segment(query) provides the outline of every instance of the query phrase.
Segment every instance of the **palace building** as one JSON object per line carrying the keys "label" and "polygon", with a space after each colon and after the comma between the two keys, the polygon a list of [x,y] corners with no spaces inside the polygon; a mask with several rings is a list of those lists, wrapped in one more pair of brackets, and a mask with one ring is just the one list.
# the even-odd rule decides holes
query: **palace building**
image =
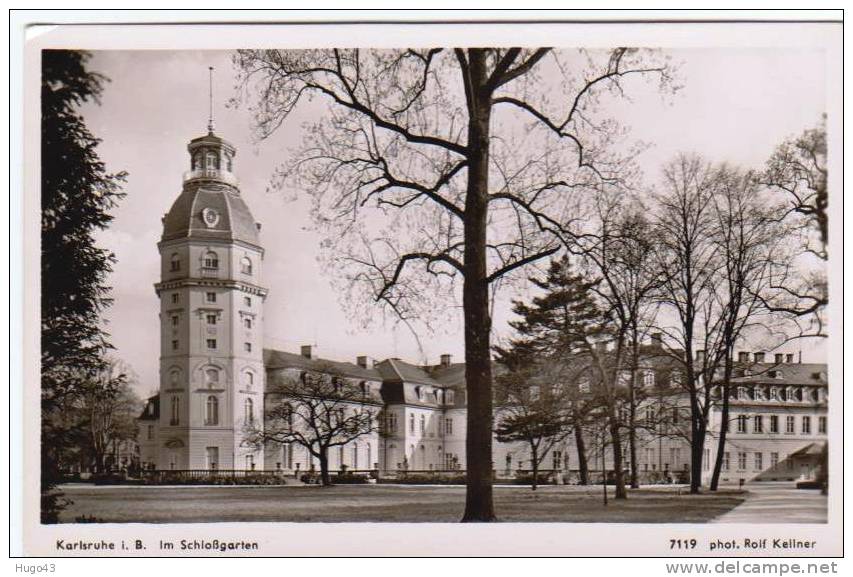
{"label": "palace building", "polygon": [[[160,301],[160,381],[158,394],[149,399],[138,420],[140,460],[144,469],[171,470],[260,470],[293,473],[318,468],[317,461],[298,445],[267,443],[262,449],[247,442],[247,424],[264,427],[270,387],[282,379],[297,378],[307,372],[323,372],[361,387],[366,405],[382,420],[382,431],[362,436],[330,451],[330,470],[447,471],[465,469],[466,393],[463,364],[444,354],[436,365],[422,366],[394,358],[376,361],[360,355],[352,363],[318,358],[310,345],[295,353],[265,348],[263,340],[263,309],[267,291],[263,282],[261,230],[241,195],[235,172],[237,150],[214,132],[212,121],[207,134],[190,141],[182,190],[162,220],[163,232],[158,246],[161,263],[160,280],[154,286]],[[732,424],[724,460],[723,481],[813,477],[826,436],[827,366],[795,363],[790,356],[767,363],[759,352],[751,359],[739,359],[744,367],[731,406]],[[690,460],[688,441],[676,434],[661,434],[661,427],[676,428],[687,419],[685,397],[672,390],[663,395],[672,372],[652,363],[643,372],[643,383],[649,390],[637,418],[648,420],[638,439],[638,468],[642,471],[684,471]],[[511,475],[516,469],[530,469],[530,457],[524,444],[494,442],[495,473]],[[571,472],[579,468],[574,435],[547,453],[540,468]],[[599,450],[594,430],[585,430],[589,470],[602,470],[610,459],[606,446]],[[716,451],[714,431],[719,430],[719,411],[714,409],[705,457],[708,476]]]}

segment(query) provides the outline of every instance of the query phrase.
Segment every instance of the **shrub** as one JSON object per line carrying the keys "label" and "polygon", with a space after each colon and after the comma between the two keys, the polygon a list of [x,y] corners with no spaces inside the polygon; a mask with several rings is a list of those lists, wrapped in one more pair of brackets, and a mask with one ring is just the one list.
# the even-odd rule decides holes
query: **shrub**
{"label": "shrub", "polygon": [[343,473],[335,476],[332,476],[331,479],[332,484],[368,484],[368,476],[360,474]]}
{"label": "shrub", "polygon": [[463,474],[434,473],[436,474],[422,473],[405,473],[399,472],[396,478],[382,478],[378,480],[379,483],[388,484],[436,484],[441,485],[462,484],[466,484],[466,476]]}

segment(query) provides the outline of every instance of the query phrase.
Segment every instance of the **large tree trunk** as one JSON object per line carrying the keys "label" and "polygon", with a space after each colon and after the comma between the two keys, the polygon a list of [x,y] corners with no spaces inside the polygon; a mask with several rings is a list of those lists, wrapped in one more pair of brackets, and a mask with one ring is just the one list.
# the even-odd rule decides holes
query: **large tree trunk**
{"label": "large tree trunk", "polygon": [[[614,414],[609,417],[610,425],[610,432],[613,449],[614,472],[615,490],[615,499],[627,499],[623,467],[623,459],[619,425],[618,420]],[[605,468],[605,485],[606,483],[606,466]]]}
{"label": "large tree trunk", "polygon": [[691,495],[700,493],[701,487],[702,462],[706,432],[706,427],[704,424],[704,420],[701,416],[693,419],[691,442],[691,467],[690,490]]}
{"label": "large tree trunk", "polygon": [[629,421],[628,425],[629,439],[630,481],[631,488],[635,489],[639,488],[638,471],[637,443],[636,438],[636,409],[637,401],[636,397],[638,368],[639,362],[639,347],[638,330],[636,326],[632,326],[632,348],[631,353],[632,357],[631,362],[632,372],[629,390]]}
{"label": "large tree trunk", "polygon": [[535,447],[531,445],[531,451],[532,461],[531,461],[533,476],[532,485],[532,489],[534,492],[537,488],[538,484],[539,458],[538,453]]}
{"label": "large tree trunk", "polygon": [[483,52],[472,48],[468,53],[469,78],[471,90],[469,105],[468,146],[468,178],[465,207],[464,230],[464,280],[463,293],[467,402],[466,471],[467,475],[466,502],[463,522],[489,522],[495,520],[492,484],[493,479],[492,452],[493,409],[490,340],[491,319],[489,313],[486,249],[488,202],[488,162],[491,95],[484,87],[486,83],[486,64]]}
{"label": "large tree trunk", "polygon": [[321,482],[323,486],[331,486],[331,481],[329,472],[328,455],[328,449],[321,446],[318,458],[320,466],[321,472]]}
{"label": "large tree trunk", "polygon": [[589,482],[588,463],[586,453],[585,441],[584,441],[582,428],[579,426],[575,426],[575,443],[578,456],[579,466],[579,483],[586,486]]}
{"label": "large tree trunk", "polygon": [[638,475],[636,436],[635,421],[636,423],[636,382],[637,372],[636,365],[634,365],[633,373],[631,379],[631,384],[629,390],[629,421],[628,425],[629,441],[630,477],[630,486],[635,489],[639,488]]}
{"label": "large tree trunk", "polygon": [[730,374],[727,368],[722,389],[723,400],[721,415],[721,421],[717,451],[710,486],[710,491],[717,491],[721,472],[729,424],[729,405],[730,385],[729,387]]}

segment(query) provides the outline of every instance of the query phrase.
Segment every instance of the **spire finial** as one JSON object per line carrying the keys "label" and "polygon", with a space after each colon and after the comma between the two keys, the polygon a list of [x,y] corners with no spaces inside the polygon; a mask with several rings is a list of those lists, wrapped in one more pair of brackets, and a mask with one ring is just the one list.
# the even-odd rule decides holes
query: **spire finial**
{"label": "spire finial", "polygon": [[214,126],[213,103],[213,75],[214,67],[209,65],[209,115],[208,130],[210,134],[214,134]]}

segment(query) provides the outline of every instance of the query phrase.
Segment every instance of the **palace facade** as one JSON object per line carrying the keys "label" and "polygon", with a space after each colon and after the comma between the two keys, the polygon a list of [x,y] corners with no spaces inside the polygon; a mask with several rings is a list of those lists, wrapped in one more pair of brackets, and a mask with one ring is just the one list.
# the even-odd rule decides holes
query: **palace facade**
{"label": "palace facade", "polygon": [[[161,262],[160,280],[154,286],[160,301],[160,392],[148,400],[138,420],[140,459],[143,468],[163,470],[274,470],[291,473],[319,468],[317,461],[298,445],[267,443],[262,449],[247,442],[247,423],[263,427],[271,384],[308,372],[328,373],[362,387],[365,404],[371,405],[383,421],[381,429],[330,451],[330,469],[436,471],[465,469],[466,396],[464,365],[443,354],[437,364],[424,366],[393,358],[376,361],[360,355],[352,363],[318,358],[310,345],[293,354],[263,346],[263,306],[268,290],[263,286],[261,230],[242,197],[234,174],[236,149],[214,133],[212,125],[207,134],[190,141],[182,191],[162,220],[163,232],[158,246]],[[740,360],[744,367],[731,408],[732,423],[724,461],[723,482],[755,479],[793,479],[813,476],[826,435],[827,382],[825,365],[796,364],[790,356],[767,363],[760,352]],[[646,393],[637,417],[645,422],[638,435],[638,469],[643,472],[675,472],[687,470],[690,457],[687,439],[677,432],[688,417],[686,397],[676,390],[671,370],[652,362],[642,371]],[[494,442],[493,462],[498,475],[531,468],[529,452],[523,444]],[[577,446],[572,435],[545,455],[540,468],[570,473],[578,470]],[[601,471],[613,459],[593,426],[583,430],[589,469]],[[714,409],[705,457],[708,476],[716,451],[714,431],[720,430],[719,411]]]}

